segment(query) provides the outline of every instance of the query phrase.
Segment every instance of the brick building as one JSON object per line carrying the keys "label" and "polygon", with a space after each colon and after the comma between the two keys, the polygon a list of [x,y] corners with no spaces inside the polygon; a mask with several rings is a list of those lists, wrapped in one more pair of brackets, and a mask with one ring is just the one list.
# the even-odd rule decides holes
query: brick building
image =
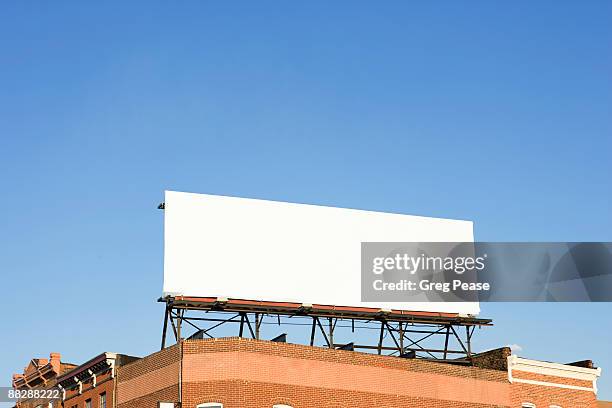
{"label": "brick building", "polygon": [[[67,372],[76,367],[76,365],[68,363],[62,362],[60,353],[50,353],[49,359],[43,358],[35,358],[30,361],[28,365],[24,368],[23,373],[13,375],[12,382],[13,389],[21,391],[36,390],[53,390],[57,384],[57,378]],[[59,406],[61,402],[58,394],[58,398],[23,398],[18,405],[21,408],[49,407],[50,408]]]}
{"label": "brick building", "polygon": [[105,352],[91,359],[85,363],[65,373],[57,378],[57,383],[62,393],[62,406],[66,408],[112,408],[115,404],[114,397],[116,373],[118,368],[125,364],[129,363],[139,358],[120,354]]}
{"label": "brick building", "polygon": [[409,359],[356,352],[240,338],[223,338],[202,340],[186,340],[117,369],[116,408],[161,407],[259,408],[362,407],[531,407],[596,408],[596,382],[601,371],[581,362],[574,365],[550,363],[525,359],[510,355],[508,348],[476,356],[474,366],[466,366],[415,359]]}
{"label": "brick building", "polygon": [[437,407],[460,408],[475,407],[598,408],[596,393],[600,370],[587,361],[568,364],[559,364],[521,358],[512,354],[507,347],[475,355],[471,366],[419,359],[377,355],[358,352],[235,337],[199,340],[186,340],[143,358],[139,358],[113,353],[103,353],[78,366],[60,362],[59,354],[53,352],[50,359],[33,359],[22,374],[13,376],[13,386],[17,389],[40,388],[60,388],[60,398],[53,400],[22,400],[16,405],[21,408],[175,408],[222,408],[399,407]]}

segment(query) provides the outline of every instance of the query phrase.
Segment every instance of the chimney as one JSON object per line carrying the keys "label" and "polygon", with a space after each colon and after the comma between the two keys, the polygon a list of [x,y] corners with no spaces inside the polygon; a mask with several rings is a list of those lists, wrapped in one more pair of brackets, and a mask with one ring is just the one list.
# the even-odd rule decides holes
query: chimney
{"label": "chimney", "polygon": [[50,358],[49,363],[53,368],[54,371],[59,375],[61,371],[61,361],[60,363],[61,358],[61,354],[56,352],[51,352],[50,354]]}

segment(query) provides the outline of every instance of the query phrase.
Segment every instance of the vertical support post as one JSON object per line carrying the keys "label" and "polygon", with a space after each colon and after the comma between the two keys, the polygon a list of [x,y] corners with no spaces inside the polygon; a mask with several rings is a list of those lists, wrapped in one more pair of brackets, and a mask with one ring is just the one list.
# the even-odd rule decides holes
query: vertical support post
{"label": "vertical support post", "polygon": [[446,329],[445,341],[443,359],[446,360],[447,358],[448,347],[450,332],[450,326],[447,326]]}
{"label": "vertical support post", "polygon": [[260,336],[260,318],[259,313],[255,313],[255,329],[256,339],[259,340]]}
{"label": "vertical support post", "polygon": [[333,338],[334,332],[333,318],[329,318],[328,320],[329,328],[329,348],[334,348],[334,342]]}
{"label": "vertical support post", "polygon": [[317,318],[313,316],[312,319],[312,324],[310,340],[310,346],[313,346],[314,344],[316,328],[316,320]]}
{"label": "vertical support post", "polygon": [[239,337],[243,337],[244,325],[245,316],[244,313],[240,313],[241,320],[240,321],[239,333]]}
{"label": "vertical support post", "polygon": [[181,331],[183,316],[184,312],[183,310],[179,310],[179,311],[177,314],[177,342],[178,344],[181,340]]}
{"label": "vertical support post", "polygon": [[165,310],[163,327],[161,345],[161,349],[162,351],[165,347],[166,339],[167,328],[168,324],[169,308],[168,304],[166,304]]}
{"label": "vertical support post", "polygon": [[470,360],[471,358],[471,339],[470,326],[466,326],[467,344],[467,356]]}
{"label": "vertical support post", "polygon": [[401,322],[399,322],[399,335],[400,351],[400,355],[403,355],[404,353],[404,336],[403,323]]}
{"label": "vertical support post", "polygon": [[[169,320],[171,324],[173,332],[176,342],[178,342],[178,337],[176,325],[174,320],[175,318],[172,313],[172,309],[170,307],[168,310],[169,316]],[[178,311],[176,316],[177,322],[178,320]]]}
{"label": "vertical support post", "polygon": [[380,334],[379,336],[378,349],[377,351],[379,356],[380,355],[382,354],[382,348],[384,336],[385,322],[383,321],[381,321]]}

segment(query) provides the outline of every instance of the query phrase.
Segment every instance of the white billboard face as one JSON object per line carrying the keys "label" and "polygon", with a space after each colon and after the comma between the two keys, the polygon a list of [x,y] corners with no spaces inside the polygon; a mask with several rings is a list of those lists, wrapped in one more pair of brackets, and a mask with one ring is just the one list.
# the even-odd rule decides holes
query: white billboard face
{"label": "white billboard face", "polygon": [[434,312],[458,313],[464,315],[476,315],[479,311],[479,304],[466,302],[387,302],[361,302],[361,242],[473,242],[472,222],[348,209],[221,196],[167,191],[165,195],[164,295],[178,295],[199,297],[221,297],[242,299]]}

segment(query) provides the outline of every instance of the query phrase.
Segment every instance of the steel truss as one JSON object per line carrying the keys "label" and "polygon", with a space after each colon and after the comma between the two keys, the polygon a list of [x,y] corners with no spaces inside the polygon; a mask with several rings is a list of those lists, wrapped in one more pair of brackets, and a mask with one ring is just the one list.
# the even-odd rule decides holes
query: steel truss
{"label": "steel truss", "polygon": [[[470,363],[472,356],[472,338],[477,327],[492,325],[491,320],[447,314],[422,312],[390,311],[362,308],[348,308],[317,305],[246,301],[211,298],[166,297],[158,301],[165,303],[165,309],[161,345],[162,349],[166,347],[169,326],[176,342],[186,338],[214,338],[212,331],[222,326],[236,325],[238,337],[261,339],[262,324],[274,324],[280,327],[310,326],[310,347],[322,342],[323,347],[335,349],[358,350],[408,358],[421,358],[451,361],[457,363]],[[369,344],[339,343],[334,340],[335,333],[340,327],[349,329],[354,333],[362,329],[377,330],[378,341]],[[271,341],[286,342],[286,333],[282,333]],[[355,338],[364,338],[355,333]]]}

